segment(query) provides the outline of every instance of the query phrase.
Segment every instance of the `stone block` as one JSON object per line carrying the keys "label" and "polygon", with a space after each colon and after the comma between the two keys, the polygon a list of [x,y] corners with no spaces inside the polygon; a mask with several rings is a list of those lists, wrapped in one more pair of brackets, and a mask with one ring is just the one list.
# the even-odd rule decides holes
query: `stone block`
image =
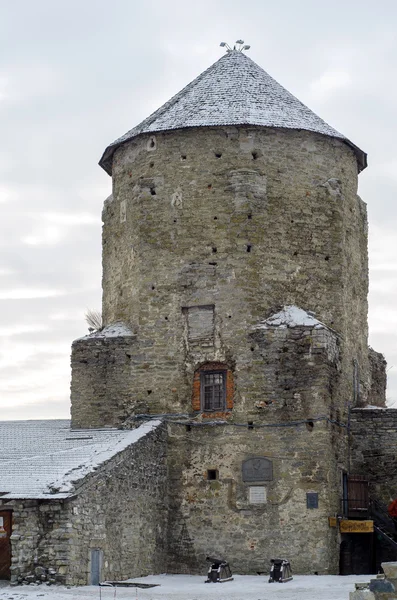
{"label": "stone block", "polygon": [[385,579],[374,579],[370,581],[369,587],[370,591],[371,591],[378,594],[389,593],[395,592],[395,586],[389,581]]}
{"label": "stone block", "polygon": [[396,580],[397,578],[397,562],[384,562],[386,563],[381,563],[381,566],[387,579],[391,579]]}
{"label": "stone block", "polygon": [[376,598],[373,592],[368,589],[364,590],[359,589],[349,593],[349,600],[376,600]]}

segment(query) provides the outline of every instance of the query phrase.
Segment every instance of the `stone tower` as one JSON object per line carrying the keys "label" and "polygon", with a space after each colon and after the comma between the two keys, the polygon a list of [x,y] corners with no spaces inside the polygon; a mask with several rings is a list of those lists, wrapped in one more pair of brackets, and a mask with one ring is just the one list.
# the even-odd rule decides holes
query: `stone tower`
{"label": "stone tower", "polygon": [[338,542],[336,530],[329,528],[328,518],[339,510],[341,474],[349,468],[348,407],[364,404],[371,387],[367,340],[367,230],[365,205],[357,195],[357,175],[366,165],[366,154],[296,99],[242,52],[233,49],[134,129],[107,147],[99,164],[112,176],[113,190],[103,209],[103,329],[74,342],[72,356],[72,422],[74,427],[132,426],[139,420],[161,414],[168,424],[169,498],[169,571],[200,570],[206,554],[223,553],[240,572],[264,571],[264,560],[276,555],[287,555],[298,572],[337,572]]}

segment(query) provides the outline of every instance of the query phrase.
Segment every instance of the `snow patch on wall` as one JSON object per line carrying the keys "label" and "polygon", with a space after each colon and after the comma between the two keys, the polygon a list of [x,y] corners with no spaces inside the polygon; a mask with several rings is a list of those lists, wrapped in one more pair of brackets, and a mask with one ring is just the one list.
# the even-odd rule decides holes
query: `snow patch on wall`
{"label": "snow patch on wall", "polygon": [[132,331],[125,323],[121,322],[117,322],[107,326],[100,330],[94,332],[79,339],[107,338],[128,336],[132,336],[134,335]]}
{"label": "snow patch on wall", "polygon": [[270,327],[281,327],[281,328],[305,326],[318,329],[325,328],[326,326],[309,313],[304,310],[293,305],[292,305],[282,307],[282,310],[276,313],[260,323],[254,328],[259,329],[266,329]]}

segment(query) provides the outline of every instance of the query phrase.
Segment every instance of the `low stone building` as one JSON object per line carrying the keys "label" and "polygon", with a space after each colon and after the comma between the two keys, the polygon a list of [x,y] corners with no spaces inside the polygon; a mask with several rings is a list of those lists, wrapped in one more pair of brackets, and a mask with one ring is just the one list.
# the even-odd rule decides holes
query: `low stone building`
{"label": "low stone building", "polygon": [[[371,451],[378,445],[377,415],[395,414],[385,409],[385,361],[368,346],[367,307],[368,277],[366,206],[357,194],[357,174],[366,167],[366,153],[314,114],[245,55],[237,46],[147,119],[108,147],[99,163],[112,176],[113,190],[103,209],[103,328],[72,343],[72,438],[93,435],[98,444],[109,435],[127,445],[102,461],[61,499],[55,483],[45,497],[16,497],[5,485],[4,506],[14,509],[13,577],[21,577],[36,565],[57,570],[57,577],[70,584],[163,571],[202,573],[207,554],[225,556],[238,573],[266,572],[271,558],[288,557],[296,573],[335,573],[374,568],[381,558],[369,502],[368,485],[379,503],[394,497],[394,479],[388,487]],[[396,429],[386,418],[381,425],[391,430],[380,447],[385,454]],[[24,533],[30,513],[35,524],[34,535]],[[393,540],[376,525],[378,534],[393,548]]]}
{"label": "low stone building", "polygon": [[164,501],[167,495],[166,436],[164,425],[156,420],[132,430],[103,429],[99,430],[70,430],[70,421],[44,421],[0,422],[0,436],[2,440],[0,518],[6,534],[2,540],[11,541],[10,555],[6,556],[6,547],[2,548],[2,578],[9,576],[5,564],[8,559],[12,582],[37,582],[45,581],[72,584],[96,583],[101,578],[128,578],[133,564],[136,575],[166,571],[167,505]]}

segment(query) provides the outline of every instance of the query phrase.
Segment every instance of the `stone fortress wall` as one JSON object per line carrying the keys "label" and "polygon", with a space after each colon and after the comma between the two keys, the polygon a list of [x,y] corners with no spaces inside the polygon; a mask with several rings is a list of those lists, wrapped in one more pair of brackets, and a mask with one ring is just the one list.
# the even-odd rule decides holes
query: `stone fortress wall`
{"label": "stone fortress wall", "polygon": [[375,408],[354,409],[351,414],[352,465],[354,472],[358,474],[366,474],[370,483],[370,492],[371,496],[380,500],[387,505],[397,497],[397,474],[396,470],[397,446],[397,410],[393,408]]}
{"label": "stone fortress wall", "polygon": [[[341,472],[347,469],[347,412],[349,404],[365,403],[371,385],[367,341],[367,238],[365,205],[357,195],[357,162],[353,151],[342,141],[310,132],[250,127],[220,127],[184,130],[138,137],[117,149],[113,162],[113,194],[105,203],[103,214],[103,332],[76,341],[73,346],[72,421],[75,427],[117,426],[139,414],[164,414],[171,421],[184,414],[195,426],[169,423],[169,501],[168,570],[198,572],[208,551],[232,557],[234,567],[241,572],[262,571],[265,560],[279,553],[287,554],[299,572],[336,572],[338,567],[338,538],[326,519],[340,510]],[[199,371],[206,364],[223,366],[228,372],[228,398],[224,413],[200,412]],[[312,311],[323,326],[263,326],[263,320],[288,304]],[[272,462],[272,480],[247,483],[243,478],[243,463],[258,456]],[[266,500],[256,505],[250,496],[252,487],[261,488]],[[308,494],[317,494],[318,508],[308,508]],[[117,325],[121,334],[106,336],[107,327]],[[214,427],[204,423],[214,418],[227,424]]]}
{"label": "stone fortress wall", "polygon": [[[270,558],[287,556],[296,573],[338,573],[340,535],[327,518],[341,514],[342,485],[353,459],[362,470],[371,457],[362,433],[365,404],[384,405],[384,358],[368,348],[367,311],[368,275],[366,206],[357,195],[357,172],[366,166],[366,154],[316,116],[240,51],[239,44],[146,120],[107,147],[100,164],[113,177],[113,189],[103,208],[103,329],[72,343],[72,428],[132,427],[152,417],[162,420],[162,435],[131,447],[85,480],[61,512],[66,522],[50,528],[37,546],[46,561],[45,547],[55,549],[55,559],[70,561],[61,576],[68,583],[85,583],[90,574],[89,552],[103,552],[103,577],[123,578],[157,571],[203,573],[207,554],[226,557],[235,571],[243,573],[267,572]],[[352,458],[352,430],[358,435]]]}
{"label": "stone fortress wall", "polygon": [[[94,349],[88,339],[73,343],[72,419],[75,426],[117,425],[133,413],[190,412],[191,390],[195,370],[206,361],[224,362],[235,374],[235,400],[233,414],[237,420],[247,415],[257,402],[264,400],[261,368],[252,368],[257,345],[251,339],[254,326],[284,305],[292,304],[314,312],[318,319],[337,332],[340,340],[340,376],[333,404],[343,413],[347,397],[352,396],[353,358],[359,363],[361,399],[364,404],[369,385],[367,338],[367,248],[365,204],[357,197],[357,161],[351,149],[339,140],[309,132],[264,128],[222,127],[185,130],[138,137],[116,151],[113,166],[113,194],[104,204],[103,255],[103,314],[105,326],[120,321],[129,325],[134,336],[125,341],[108,340],[109,358],[104,360],[105,343]],[[90,374],[103,359],[109,367],[102,393],[94,392]],[[111,377],[111,360],[124,373],[122,378]]]}

